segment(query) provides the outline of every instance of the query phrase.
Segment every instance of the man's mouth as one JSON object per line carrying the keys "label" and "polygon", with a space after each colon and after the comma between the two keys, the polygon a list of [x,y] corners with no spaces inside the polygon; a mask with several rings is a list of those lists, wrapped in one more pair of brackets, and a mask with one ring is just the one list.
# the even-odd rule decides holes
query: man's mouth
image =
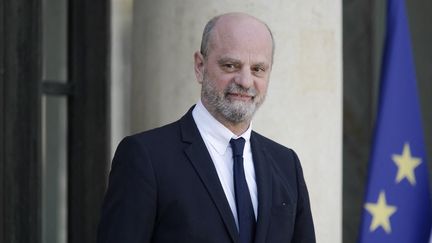
{"label": "man's mouth", "polygon": [[253,96],[248,94],[238,93],[234,93],[231,92],[227,93],[227,96],[231,99],[245,101],[249,101],[253,99],[255,97]]}

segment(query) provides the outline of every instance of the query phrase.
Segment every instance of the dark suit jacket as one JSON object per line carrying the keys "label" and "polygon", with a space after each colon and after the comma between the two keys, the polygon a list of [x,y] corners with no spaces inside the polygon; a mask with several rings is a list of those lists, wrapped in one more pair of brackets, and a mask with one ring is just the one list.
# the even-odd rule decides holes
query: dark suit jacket
{"label": "dark suit jacket", "polygon": [[[101,220],[98,231],[98,243],[116,242],[133,243],[172,243],[238,243],[239,239],[234,219],[211,158],[193,119],[191,110],[178,121],[162,127],[125,138],[119,145],[114,157],[109,179],[109,184],[102,210]],[[251,142],[258,192],[258,216],[255,243],[279,243],[300,242],[304,243],[315,242],[315,236],[308,195],[299,160],[293,151],[252,131]]]}

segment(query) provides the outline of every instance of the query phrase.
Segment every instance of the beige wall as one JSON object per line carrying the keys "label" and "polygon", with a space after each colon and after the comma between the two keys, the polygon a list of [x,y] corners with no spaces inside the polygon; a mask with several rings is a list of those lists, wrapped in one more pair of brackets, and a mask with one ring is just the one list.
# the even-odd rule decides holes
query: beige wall
{"label": "beige wall", "polygon": [[[113,90],[114,93],[122,93],[123,101],[128,104],[113,109],[113,116],[119,120],[113,127],[117,136],[112,138],[114,148],[122,135],[155,127],[176,120],[185,113],[188,108],[198,100],[200,87],[193,76],[193,52],[198,49],[202,30],[205,23],[211,16],[230,11],[240,11],[249,13],[263,19],[273,30],[276,42],[276,52],[268,98],[254,120],[254,129],[263,134],[297,151],[301,160],[310,193],[318,242],[341,243],[342,187],[342,119],[342,64],[341,1],[319,0],[302,1],[298,0],[284,1],[252,1],[248,0],[230,1],[202,1],[190,0],[176,1],[160,0],[158,1],[134,1],[133,12],[131,82],[117,80],[112,82],[120,82],[116,89],[127,89],[126,96],[124,91]],[[121,116],[126,116],[125,124],[120,121]]]}

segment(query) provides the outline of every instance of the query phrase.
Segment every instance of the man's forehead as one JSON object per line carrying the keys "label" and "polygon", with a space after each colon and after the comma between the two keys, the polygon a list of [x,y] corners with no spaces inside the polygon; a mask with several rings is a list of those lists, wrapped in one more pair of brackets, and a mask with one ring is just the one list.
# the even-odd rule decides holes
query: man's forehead
{"label": "man's forehead", "polygon": [[208,33],[209,33],[207,41],[204,39],[206,31],[204,32],[203,39],[205,46],[201,46],[203,54],[207,56],[213,54],[220,55],[224,53],[240,53],[243,59],[247,56],[264,56],[263,60],[269,59],[271,64],[273,62],[274,42],[271,32],[267,25],[262,21],[252,16],[242,13],[229,13],[215,17],[212,21],[214,21],[211,28]]}
{"label": "man's forehead", "polygon": [[262,36],[257,36],[253,34],[244,34],[237,32],[233,33],[232,32],[228,33],[215,33],[211,42],[210,52],[216,52],[218,56],[223,58],[227,57],[231,58],[240,59],[248,58],[266,60],[264,59],[270,58],[271,60],[272,52],[272,43],[271,39]]}
{"label": "man's forehead", "polygon": [[210,45],[214,47],[214,46],[233,45],[238,44],[243,45],[247,44],[256,45],[261,45],[261,48],[272,47],[273,43],[272,39],[271,34],[267,27],[264,23],[257,19],[251,16],[243,14],[228,14],[220,17],[217,21],[212,32],[210,39]]}

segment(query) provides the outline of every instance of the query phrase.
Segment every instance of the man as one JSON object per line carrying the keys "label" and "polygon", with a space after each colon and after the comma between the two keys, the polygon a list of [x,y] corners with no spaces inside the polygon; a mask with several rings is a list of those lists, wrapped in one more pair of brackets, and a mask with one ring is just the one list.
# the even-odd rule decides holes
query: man
{"label": "man", "polygon": [[193,243],[250,243],[315,242],[315,237],[307,190],[298,158],[293,151],[266,138],[251,130],[252,116],[265,99],[273,60],[274,43],[270,29],[260,20],[242,13],[229,13],[214,18],[207,23],[204,32],[200,51],[194,54],[196,79],[202,85],[201,100],[178,121],[162,127],[125,138],[119,145],[113,160],[108,189],[103,207],[98,236],[99,242],[156,243],[174,242]]}

